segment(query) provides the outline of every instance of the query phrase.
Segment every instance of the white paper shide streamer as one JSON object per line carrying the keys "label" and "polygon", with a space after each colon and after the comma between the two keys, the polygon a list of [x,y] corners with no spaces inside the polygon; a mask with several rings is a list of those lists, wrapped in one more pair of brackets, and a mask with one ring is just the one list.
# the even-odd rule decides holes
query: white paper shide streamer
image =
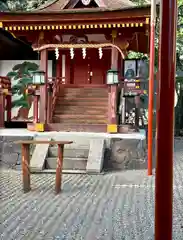
{"label": "white paper shide streamer", "polygon": [[55,48],[55,52],[56,60],[60,59],[59,58],[59,49],[57,48]]}

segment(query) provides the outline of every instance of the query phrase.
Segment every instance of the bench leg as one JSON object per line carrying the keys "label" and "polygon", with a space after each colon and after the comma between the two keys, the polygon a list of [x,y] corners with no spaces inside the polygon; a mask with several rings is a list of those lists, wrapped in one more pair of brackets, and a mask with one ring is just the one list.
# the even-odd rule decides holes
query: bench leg
{"label": "bench leg", "polygon": [[22,144],[22,169],[23,185],[23,189],[24,193],[26,193],[30,191],[31,190],[30,185],[30,170],[29,166],[30,162],[29,151],[29,145],[27,144]]}
{"label": "bench leg", "polygon": [[61,188],[62,174],[63,157],[63,145],[58,144],[58,156],[57,161],[56,176],[56,184],[55,188],[56,194],[60,193],[61,192]]}

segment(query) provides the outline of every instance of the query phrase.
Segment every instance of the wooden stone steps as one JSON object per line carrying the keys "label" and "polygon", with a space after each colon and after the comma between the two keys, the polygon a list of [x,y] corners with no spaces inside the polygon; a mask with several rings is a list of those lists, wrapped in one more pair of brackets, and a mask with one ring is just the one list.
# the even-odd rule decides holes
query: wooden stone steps
{"label": "wooden stone steps", "polygon": [[68,107],[72,106],[70,107],[75,106],[79,106],[79,107],[83,106],[87,107],[85,106],[91,107],[91,106],[95,107],[93,106],[103,107],[107,107],[107,105],[106,101],[100,101],[102,100],[98,101],[100,100],[96,101],[87,101],[85,100],[87,99],[78,101],[78,99],[70,101],[68,100],[63,100],[65,99],[57,101],[56,109],[59,105],[62,106],[70,106]]}
{"label": "wooden stone steps", "polygon": [[55,117],[54,115],[53,120],[53,122],[55,123],[74,124],[72,125],[76,124],[97,124],[95,125],[102,124],[107,124],[107,120],[105,119],[79,119],[75,118],[69,119],[71,118],[67,119],[62,119],[64,118],[60,119],[59,117]]}
{"label": "wooden stone steps", "polygon": [[[106,106],[102,105],[99,105],[98,102],[96,106],[96,104],[94,105],[90,105],[88,108],[88,105],[82,105],[82,109],[85,110],[93,110],[91,111],[96,110],[96,111],[99,110],[104,110],[104,106],[106,109],[105,108],[105,112],[108,108],[106,103]],[[71,111],[78,110],[78,106],[76,102],[76,104],[72,103],[75,105],[70,105],[68,109],[68,104],[67,106],[65,101],[65,105],[59,107],[62,108],[63,111],[70,109]]]}
{"label": "wooden stone steps", "polygon": [[88,132],[92,133],[95,132],[99,133],[103,133],[107,131],[107,123],[86,123],[86,120],[84,123],[70,122],[67,121],[63,122],[56,122],[56,121],[52,123],[54,124],[48,124],[47,129],[48,127],[49,131],[55,131],[72,132]]}
{"label": "wooden stone steps", "polygon": [[55,117],[57,115],[63,114],[70,115],[76,115],[76,113],[79,114],[84,115],[82,114],[87,115],[97,115],[95,114],[105,116],[107,111],[107,109],[106,108],[100,109],[92,109],[76,108],[71,110],[70,108],[66,109],[61,108],[57,108],[54,113],[55,113]]}
{"label": "wooden stone steps", "polygon": [[61,90],[60,89],[59,95],[61,95],[65,94],[63,95],[67,94],[65,95],[70,94],[83,94],[81,95],[91,94],[95,95],[96,94],[107,94],[108,92],[108,90],[104,89],[94,89],[90,88],[83,90],[79,88],[77,89],[73,89],[69,88],[71,89]]}
{"label": "wooden stone steps", "polygon": [[[76,170],[86,170],[87,160],[87,158],[74,158],[68,157],[70,158],[64,158],[63,161],[63,170],[71,170],[69,169]],[[57,158],[55,157],[50,157],[46,158],[45,164],[47,169],[56,169],[57,163]]]}
{"label": "wooden stone steps", "polygon": [[101,105],[94,107],[96,106],[89,106],[91,107],[85,106],[83,106],[79,107],[75,105],[76,106],[64,106],[58,105],[60,106],[57,106],[54,112],[55,115],[57,115],[57,113],[62,113],[73,114],[77,113],[80,114],[87,113],[87,115],[89,114],[93,115],[92,114],[98,113],[102,115],[106,115],[108,108],[104,106],[99,106]]}
{"label": "wooden stone steps", "polygon": [[92,93],[90,92],[86,93],[88,92],[83,93],[79,92],[81,93],[70,92],[68,93],[59,93],[58,97],[63,97],[67,96],[66,97],[70,96],[79,97],[77,96],[92,97],[106,97],[107,93],[105,92],[96,92]]}
{"label": "wooden stone steps", "polygon": [[82,124],[107,124],[108,104],[108,88],[68,88],[66,89],[61,89],[58,95],[54,112],[53,119],[53,123]]}
{"label": "wooden stone steps", "polygon": [[60,93],[99,93],[97,92],[104,93],[108,93],[108,88],[94,88],[90,87],[92,88],[68,88],[60,89]]}
{"label": "wooden stone steps", "polygon": [[62,100],[67,101],[72,101],[83,102],[87,101],[88,102],[96,102],[101,101],[106,102],[106,97],[91,97],[77,96],[79,97],[73,96],[67,96],[63,97],[57,97],[57,101],[64,101]]}
{"label": "wooden stone steps", "polygon": [[[88,158],[89,150],[88,151],[89,146],[85,146],[85,150],[84,148],[81,149],[79,145],[76,145],[74,149],[74,144],[72,144],[72,148],[65,148],[68,146],[65,146],[64,151],[64,158]],[[58,155],[58,147],[51,147],[50,145],[48,152],[48,156],[51,157],[57,157]]]}
{"label": "wooden stone steps", "polygon": [[97,119],[102,120],[100,119],[104,119],[107,117],[104,115],[88,115],[85,113],[81,114],[83,115],[77,113],[75,114],[68,114],[56,115],[56,114],[53,116],[58,117],[61,119],[92,119],[90,120],[94,119]]}

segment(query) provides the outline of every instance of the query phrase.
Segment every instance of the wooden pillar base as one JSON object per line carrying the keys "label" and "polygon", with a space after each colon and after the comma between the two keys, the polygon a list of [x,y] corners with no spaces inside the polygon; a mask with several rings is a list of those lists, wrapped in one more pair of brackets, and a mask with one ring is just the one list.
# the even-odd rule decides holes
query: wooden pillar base
{"label": "wooden pillar base", "polygon": [[118,125],[116,124],[111,124],[107,125],[107,133],[118,133]]}
{"label": "wooden pillar base", "polygon": [[27,130],[32,131],[40,132],[44,132],[45,130],[45,124],[41,123],[28,123],[27,126]]}

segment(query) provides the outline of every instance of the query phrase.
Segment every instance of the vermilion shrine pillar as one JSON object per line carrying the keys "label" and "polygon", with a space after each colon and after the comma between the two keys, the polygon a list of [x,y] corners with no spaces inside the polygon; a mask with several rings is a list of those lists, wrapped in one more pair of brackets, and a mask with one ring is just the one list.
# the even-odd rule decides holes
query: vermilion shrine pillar
{"label": "vermilion shrine pillar", "polygon": [[159,82],[158,97],[157,120],[157,150],[156,173],[155,204],[155,240],[160,240],[164,239],[168,240],[172,240],[172,217],[173,195],[173,161],[174,117],[174,105],[175,83],[176,50],[176,38],[177,16],[177,0],[161,0],[160,29],[160,46],[159,53],[160,51],[159,64]]}
{"label": "vermilion shrine pillar", "polygon": [[11,107],[12,103],[12,96],[11,95],[7,95],[6,100],[6,106],[7,110],[6,108],[7,112],[7,122],[11,122],[11,109],[12,105]]}
{"label": "vermilion shrine pillar", "polygon": [[[109,98],[108,108],[109,106],[108,115],[108,124],[117,124],[117,114],[116,116],[117,110],[117,92],[118,86],[115,84],[109,86],[109,95],[108,100]],[[112,48],[111,55],[111,69],[116,70],[118,70],[118,54],[119,54],[117,49],[116,48]]]}
{"label": "vermilion shrine pillar", "polygon": [[40,70],[44,71],[45,73],[45,84],[44,86],[40,86],[40,100],[39,113],[39,117],[40,123],[45,124],[47,123],[47,106],[48,92],[47,88],[48,90],[48,53],[47,49],[45,49],[41,51],[40,56]]}
{"label": "vermilion shrine pillar", "polygon": [[0,91],[0,128],[4,128],[4,121],[5,119],[4,120],[5,110],[5,102],[3,101],[5,101],[3,92]]}

